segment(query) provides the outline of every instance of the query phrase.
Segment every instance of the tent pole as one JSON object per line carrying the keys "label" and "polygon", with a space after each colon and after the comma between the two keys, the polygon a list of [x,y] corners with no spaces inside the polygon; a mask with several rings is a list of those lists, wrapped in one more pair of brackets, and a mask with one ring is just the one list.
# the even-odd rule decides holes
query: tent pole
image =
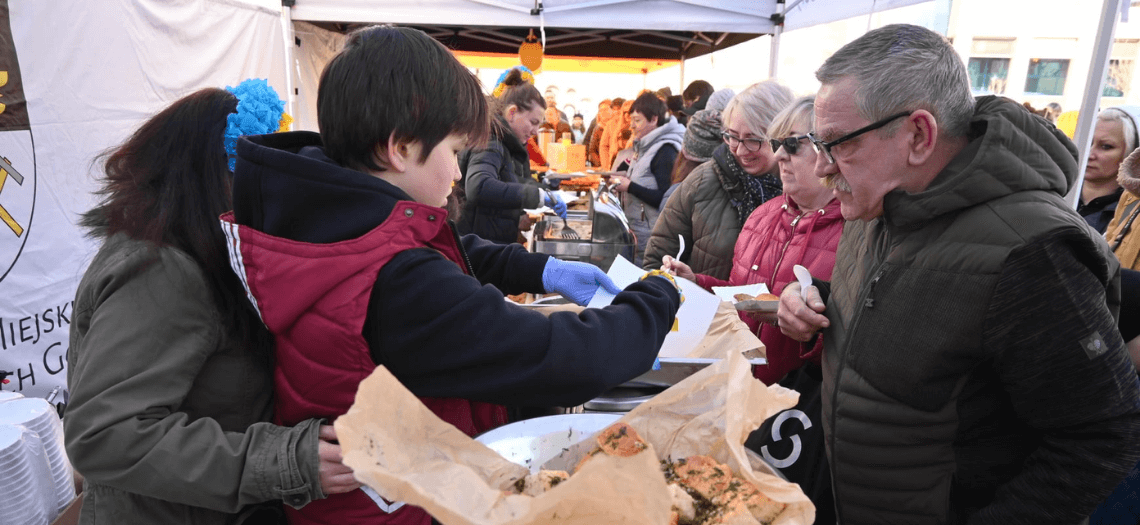
{"label": "tent pole", "polygon": [[777,0],[776,13],[771,17],[775,23],[773,36],[771,41],[770,50],[769,78],[773,79],[777,78],[780,40],[783,29],[783,22],[785,10],[785,0]]}
{"label": "tent pole", "polygon": [[685,58],[682,54],[679,66],[680,80],[680,89],[683,91],[685,88]]}
{"label": "tent pole", "polygon": [[[291,5],[283,5],[281,9],[281,21],[283,31],[285,70],[286,112],[293,117],[296,123],[297,114],[295,110],[296,95],[294,87],[295,83],[294,73],[297,67],[294,62],[294,55],[293,50],[296,41],[291,14]],[[297,78],[299,79],[299,72],[297,72]]]}
{"label": "tent pole", "polygon": [[1078,149],[1078,174],[1076,182],[1066,197],[1067,202],[1075,209],[1079,203],[1083,184],[1083,175],[1087,165],[1089,151],[1091,144],[1093,127],[1102,94],[1106,68],[1111,50],[1121,4],[1130,0],[1104,0],[1092,59],[1086,83],[1086,87],[1078,117],[1076,129],[1074,135],[1074,141]]}

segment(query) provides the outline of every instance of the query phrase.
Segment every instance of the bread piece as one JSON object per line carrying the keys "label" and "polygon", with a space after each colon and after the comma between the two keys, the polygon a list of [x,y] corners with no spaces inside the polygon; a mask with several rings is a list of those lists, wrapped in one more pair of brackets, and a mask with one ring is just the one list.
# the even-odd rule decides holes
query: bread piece
{"label": "bread piece", "polygon": [[675,524],[681,520],[687,522],[691,522],[695,516],[694,499],[679,485],[675,483],[670,483],[666,486],[669,489],[671,501],[671,512],[672,516],[671,521]]}
{"label": "bread piece", "polygon": [[596,437],[596,441],[600,449],[608,455],[619,457],[627,457],[635,455],[647,449],[648,445],[631,426],[623,422],[617,422],[600,432]]}
{"label": "bread piece", "polygon": [[696,492],[705,498],[712,500],[726,489],[732,480],[731,469],[707,456],[692,456],[678,461],[674,465],[674,472],[678,479],[679,484]]}
{"label": "bread piece", "polygon": [[762,493],[750,482],[738,476],[734,476],[725,490],[715,497],[711,498],[714,504],[721,505],[730,508],[739,506],[745,508],[758,521],[763,524],[771,523],[786,508],[786,504],[773,501]]}

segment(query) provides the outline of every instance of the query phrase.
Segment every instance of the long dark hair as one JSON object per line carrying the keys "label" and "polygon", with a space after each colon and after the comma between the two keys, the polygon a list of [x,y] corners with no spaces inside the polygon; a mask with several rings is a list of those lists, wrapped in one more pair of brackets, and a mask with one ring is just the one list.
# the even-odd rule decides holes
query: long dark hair
{"label": "long dark hair", "polygon": [[96,193],[102,197],[99,204],[81,217],[80,225],[89,229],[88,235],[104,239],[118,233],[161,247],[171,246],[185,252],[202,268],[224,323],[246,341],[262,340],[264,329],[246,299],[244,290],[230,266],[226,241],[218,220],[219,215],[232,208],[232,175],[229,171],[223,141],[228,115],[236,110],[238,99],[223,89],[207,88],[183,97],[141,125],[123,144],[100,155],[96,161],[103,161],[103,187]]}

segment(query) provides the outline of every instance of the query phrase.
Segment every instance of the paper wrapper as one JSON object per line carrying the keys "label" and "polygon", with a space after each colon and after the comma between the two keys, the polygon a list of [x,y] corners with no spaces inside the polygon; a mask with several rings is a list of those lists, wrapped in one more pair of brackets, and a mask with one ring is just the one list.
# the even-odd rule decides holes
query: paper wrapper
{"label": "paper wrapper", "polygon": [[[667,355],[663,353],[660,357],[674,357],[722,359],[731,348],[737,350],[747,358],[766,358],[766,347],[741,319],[731,302],[721,301],[706,333],[697,345],[683,355]],[[545,306],[534,309],[548,316],[556,312],[568,312],[580,313],[585,307],[570,304],[566,305]]]}
{"label": "paper wrapper", "polygon": [[651,446],[645,452],[626,458],[598,455],[566,481],[538,497],[506,495],[502,491],[530,470],[512,463],[435,416],[382,366],[361,384],[352,409],[334,422],[346,464],[353,469],[357,478],[387,499],[423,507],[444,525],[538,524],[543,523],[594,525],[601,523],[661,525],[668,523],[670,501],[658,458],[707,454],[758,486],[771,499],[789,504],[775,523],[781,525],[808,525],[814,521],[814,508],[799,486],[751,469],[742,442],[763,420],[796,404],[798,393],[778,386],[767,387],[752,377],[747,360],[735,353],[654,397],[624,417]]}

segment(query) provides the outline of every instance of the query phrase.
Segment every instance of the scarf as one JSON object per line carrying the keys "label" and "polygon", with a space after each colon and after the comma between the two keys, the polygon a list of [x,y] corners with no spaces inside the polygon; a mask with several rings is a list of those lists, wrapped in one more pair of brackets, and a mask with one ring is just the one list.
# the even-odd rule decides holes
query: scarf
{"label": "scarf", "polygon": [[727,145],[721,144],[714,152],[713,156],[717,163],[719,180],[729,195],[729,202],[736,212],[741,224],[745,222],[755,208],[767,201],[782,194],[782,184],[778,176],[774,174],[765,174],[757,176],[753,176],[745,172],[728,150]]}

